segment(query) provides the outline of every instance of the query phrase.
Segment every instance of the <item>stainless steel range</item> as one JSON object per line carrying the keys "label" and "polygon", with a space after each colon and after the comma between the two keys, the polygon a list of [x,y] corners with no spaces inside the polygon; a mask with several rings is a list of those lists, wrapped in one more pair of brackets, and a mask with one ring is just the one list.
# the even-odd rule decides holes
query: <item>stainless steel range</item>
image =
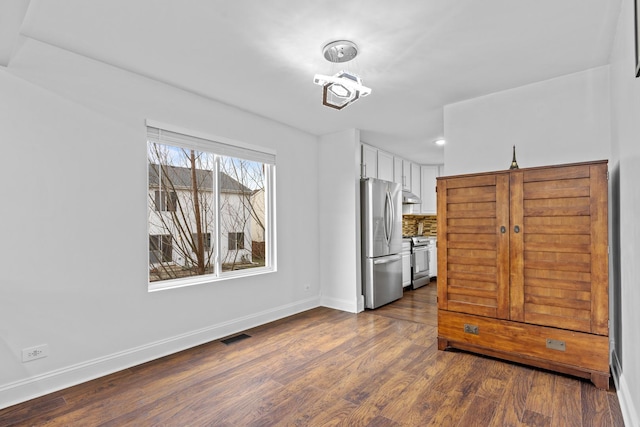
{"label": "stainless steel range", "polygon": [[435,258],[436,244],[436,238],[423,236],[411,236],[411,278],[412,288],[416,289],[429,283],[432,277],[436,276],[437,268],[437,262]]}

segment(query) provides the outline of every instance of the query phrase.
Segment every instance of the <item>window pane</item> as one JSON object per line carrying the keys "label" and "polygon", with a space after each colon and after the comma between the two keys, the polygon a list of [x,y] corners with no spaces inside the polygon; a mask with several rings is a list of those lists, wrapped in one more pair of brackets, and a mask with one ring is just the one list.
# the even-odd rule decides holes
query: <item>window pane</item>
{"label": "window pane", "polygon": [[214,245],[211,241],[211,235],[215,232],[214,191],[214,182],[215,158],[213,154],[151,142],[148,145],[149,217],[150,253],[149,257],[150,281],[173,279],[198,275],[214,273]]}
{"label": "window pane", "polygon": [[177,193],[172,191],[173,192],[164,192],[165,200],[165,208],[164,210],[172,212],[175,212],[177,207]]}
{"label": "window pane", "polygon": [[160,238],[160,236],[156,235],[149,235],[149,254],[150,264],[156,264],[161,262]]}
{"label": "window pane", "polygon": [[[261,271],[274,271],[276,264],[275,250],[272,237],[274,232],[275,216],[272,191],[275,175],[275,155],[248,148],[204,139],[148,126],[148,181],[149,281],[158,283],[150,284],[149,289],[156,290],[203,282],[199,279],[162,283],[166,281],[206,275],[216,277],[227,272],[262,267]],[[229,276],[242,276],[237,272]]]}
{"label": "window pane", "polygon": [[155,193],[154,204],[154,210],[159,211],[163,211],[162,198],[162,191],[156,190],[155,189],[154,195]]}
{"label": "window pane", "polygon": [[234,232],[228,234],[228,236],[227,242],[228,242],[227,246],[228,250],[235,250],[237,249],[236,244],[236,237]]}
{"label": "window pane", "polygon": [[239,249],[243,249],[245,248],[244,243],[244,233],[242,232],[238,232],[235,237],[236,241],[236,248]]}
{"label": "window pane", "polygon": [[168,235],[163,235],[162,238],[161,242],[162,254],[162,262],[166,263],[167,262],[171,262],[172,260],[173,249],[172,240],[172,236]]}
{"label": "window pane", "polygon": [[[211,233],[206,233],[202,234],[203,241],[203,245],[205,249],[210,249],[211,247]],[[198,237],[196,232],[192,236],[193,242],[197,241]]]}
{"label": "window pane", "polygon": [[221,156],[219,177],[220,191],[220,231],[222,236],[227,235],[226,245],[221,245],[222,272],[250,268],[261,267],[265,265],[265,226],[266,222],[265,211],[265,165],[258,162],[229,157]]}
{"label": "window pane", "polygon": [[155,190],[154,204],[153,208],[157,211],[168,211],[172,212],[176,210],[177,202],[177,196],[176,192],[170,192],[163,190]]}

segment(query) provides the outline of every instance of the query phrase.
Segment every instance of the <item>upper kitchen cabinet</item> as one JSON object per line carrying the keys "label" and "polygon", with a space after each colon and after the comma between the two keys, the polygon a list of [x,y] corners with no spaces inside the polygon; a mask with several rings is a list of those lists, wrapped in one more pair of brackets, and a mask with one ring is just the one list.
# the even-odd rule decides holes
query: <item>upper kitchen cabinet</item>
{"label": "upper kitchen cabinet", "polygon": [[394,158],[393,154],[380,150],[372,146],[365,144],[361,144],[361,178],[375,178],[388,181],[394,181]]}
{"label": "upper kitchen cabinet", "polygon": [[404,190],[404,185],[403,164],[403,159],[399,157],[394,157],[394,177],[393,181],[397,183],[402,185]]}
{"label": "upper kitchen cabinet", "polygon": [[[395,181],[403,185],[403,189],[412,193],[418,197],[421,197],[421,165],[396,157],[394,160]],[[403,214],[411,214],[418,215],[422,213],[422,204],[407,204],[403,206]],[[402,176],[400,176],[399,169],[402,171]]]}
{"label": "upper kitchen cabinet", "polygon": [[411,191],[411,162],[400,157],[394,157],[394,177],[393,181],[402,185],[403,190]]}
{"label": "upper kitchen cabinet", "polygon": [[361,147],[362,151],[361,156],[361,178],[378,178],[378,150],[374,147],[362,143]]}
{"label": "upper kitchen cabinet", "polygon": [[403,210],[404,214],[424,215],[436,215],[436,177],[441,176],[442,165],[420,165],[369,145],[361,143],[361,178],[375,178],[395,182],[401,185],[403,190],[409,191],[421,198],[422,204],[404,205]]}
{"label": "upper kitchen cabinet", "polygon": [[421,213],[429,215],[436,215],[437,207],[436,178],[440,175],[441,165],[422,165],[420,168],[420,173],[421,191],[420,195],[422,203],[421,206]]}
{"label": "upper kitchen cabinet", "polygon": [[377,154],[378,170],[378,179],[389,181],[394,181],[394,157],[392,154],[379,150]]}
{"label": "upper kitchen cabinet", "polygon": [[411,191],[411,176],[412,178],[411,169],[411,162],[407,160],[403,159],[402,158],[403,183],[402,183],[404,191],[405,190]]}
{"label": "upper kitchen cabinet", "polygon": [[[412,193],[420,197],[421,197],[421,166],[412,162],[410,166],[411,175],[410,190]],[[421,213],[422,209],[421,204],[415,204],[411,205],[411,209],[412,213],[417,214]]]}

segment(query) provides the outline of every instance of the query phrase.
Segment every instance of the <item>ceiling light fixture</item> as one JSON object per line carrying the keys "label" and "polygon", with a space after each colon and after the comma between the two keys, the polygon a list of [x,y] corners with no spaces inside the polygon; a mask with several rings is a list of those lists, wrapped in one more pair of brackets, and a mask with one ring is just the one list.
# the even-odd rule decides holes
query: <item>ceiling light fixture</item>
{"label": "ceiling light fixture", "polygon": [[[371,94],[371,89],[362,85],[360,77],[354,73],[347,70],[342,70],[332,76],[317,74],[314,77],[314,83],[323,86],[323,105],[340,110],[351,104],[360,98]],[[323,49],[323,56],[329,61],[333,63],[342,63],[350,61],[356,57],[358,53],[357,46],[352,42],[344,40],[339,40],[327,44]]]}
{"label": "ceiling light fixture", "polygon": [[441,145],[439,146],[445,145],[446,142],[445,139],[441,139],[443,138],[436,140],[433,142],[437,145]]}

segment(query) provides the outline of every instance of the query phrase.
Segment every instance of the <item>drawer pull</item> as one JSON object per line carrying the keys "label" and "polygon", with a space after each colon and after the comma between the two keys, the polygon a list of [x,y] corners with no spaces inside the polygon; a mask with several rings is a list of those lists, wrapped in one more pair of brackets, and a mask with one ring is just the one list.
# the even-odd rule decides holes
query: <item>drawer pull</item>
{"label": "drawer pull", "polygon": [[564,341],[556,340],[547,338],[546,343],[546,347],[550,349],[561,351],[565,351],[566,350],[566,346]]}
{"label": "drawer pull", "polygon": [[476,335],[479,335],[479,329],[477,325],[468,324],[464,324],[464,332]]}

